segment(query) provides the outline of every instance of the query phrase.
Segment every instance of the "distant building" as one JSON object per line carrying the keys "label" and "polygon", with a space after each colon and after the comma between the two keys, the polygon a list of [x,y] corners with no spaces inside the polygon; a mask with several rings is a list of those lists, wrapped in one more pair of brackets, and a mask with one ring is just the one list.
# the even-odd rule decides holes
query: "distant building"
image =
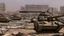
{"label": "distant building", "polygon": [[5,11],[5,3],[0,3],[0,13],[6,12]]}
{"label": "distant building", "polygon": [[64,6],[61,6],[60,9],[61,13],[64,13]]}
{"label": "distant building", "polygon": [[64,14],[64,6],[61,6],[60,9],[60,15]]}
{"label": "distant building", "polygon": [[58,15],[58,8],[50,7],[49,8],[49,12],[53,13],[54,16]]}
{"label": "distant building", "polygon": [[49,7],[48,5],[25,5],[25,10],[28,11],[47,11]]}

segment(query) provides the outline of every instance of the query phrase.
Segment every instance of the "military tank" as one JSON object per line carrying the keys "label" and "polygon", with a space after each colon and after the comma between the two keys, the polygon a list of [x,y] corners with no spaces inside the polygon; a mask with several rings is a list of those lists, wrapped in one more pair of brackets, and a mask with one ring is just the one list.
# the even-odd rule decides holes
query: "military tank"
{"label": "military tank", "polygon": [[12,20],[21,20],[21,18],[16,15],[11,15],[9,18]]}
{"label": "military tank", "polygon": [[6,23],[10,22],[10,19],[6,18],[3,14],[0,14],[0,22],[2,23]]}
{"label": "military tank", "polygon": [[53,33],[54,31],[55,33],[60,31],[64,26],[64,24],[63,20],[62,20],[58,17],[63,17],[64,15],[58,16],[53,16],[52,13],[46,12],[41,12],[38,17],[37,20],[32,19],[34,20],[32,20],[34,24],[34,30],[38,33],[43,32],[41,33],[51,32]]}

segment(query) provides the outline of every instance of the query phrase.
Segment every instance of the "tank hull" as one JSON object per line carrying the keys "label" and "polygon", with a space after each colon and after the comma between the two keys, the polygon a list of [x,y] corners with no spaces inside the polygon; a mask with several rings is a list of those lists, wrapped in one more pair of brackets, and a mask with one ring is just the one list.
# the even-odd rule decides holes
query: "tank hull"
{"label": "tank hull", "polygon": [[5,18],[0,18],[0,23],[7,23],[11,21]]}
{"label": "tank hull", "polygon": [[21,18],[10,18],[13,20],[21,20]]}
{"label": "tank hull", "polygon": [[0,21],[0,23],[7,23],[11,21],[9,20],[4,20]]}
{"label": "tank hull", "polygon": [[45,26],[41,24],[38,24],[36,21],[34,24],[34,30],[39,33],[40,32],[41,34],[41,32],[45,33],[50,32],[56,32],[54,33],[59,32],[59,30],[63,27],[61,26]]}
{"label": "tank hull", "polygon": [[19,17],[10,17],[11,20],[21,20],[21,18]]}

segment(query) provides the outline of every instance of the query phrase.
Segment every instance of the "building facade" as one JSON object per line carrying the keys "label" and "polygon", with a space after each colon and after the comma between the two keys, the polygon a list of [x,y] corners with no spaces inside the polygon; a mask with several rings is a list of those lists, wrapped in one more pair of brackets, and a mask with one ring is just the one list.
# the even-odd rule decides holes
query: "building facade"
{"label": "building facade", "polygon": [[59,11],[58,13],[58,8],[53,7],[49,7],[49,12],[53,13],[53,17],[54,16],[58,15]]}
{"label": "building facade", "polygon": [[64,14],[64,6],[60,6],[60,13],[61,15]]}
{"label": "building facade", "polygon": [[48,5],[25,5],[25,10],[28,11],[47,11],[49,7]]}
{"label": "building facade", "polygon": [[0,13],[6,12],[5,11],[5,3],[0,3]]}
{"label": "building facade", "polygon": [[61,13],[64,13],[64,6],[61,6],[60,9]]}

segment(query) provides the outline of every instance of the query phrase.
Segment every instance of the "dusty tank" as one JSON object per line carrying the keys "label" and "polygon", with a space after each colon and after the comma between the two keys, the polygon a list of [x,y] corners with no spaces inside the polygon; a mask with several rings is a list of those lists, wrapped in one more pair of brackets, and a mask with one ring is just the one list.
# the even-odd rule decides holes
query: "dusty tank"
{"label": "dusty tank", "polygon": [[11,20],[7,18],[2,14],[0,14],[0,22],[5,23],[9,22]]}
{"label": "dusty tank", "polygon": [[46,33],[44,32],[59,32],[61,28],[62,29],[64,26],[64,21],[63,23],[61,19],[59,19],[59,17],[63,17],[64,15],[58,16],[52,16],[52,14],[48,12],[41,12],[38,17],[36,22],[36,20],[33,21],[34,25],[34,30],[39,33],[40,32],[44,33],[42,32]]}
{"label": "dusty tank", "polygon": [[21,18],[16,15],[11,15],[9,18],[12,20],[21,20]]}

